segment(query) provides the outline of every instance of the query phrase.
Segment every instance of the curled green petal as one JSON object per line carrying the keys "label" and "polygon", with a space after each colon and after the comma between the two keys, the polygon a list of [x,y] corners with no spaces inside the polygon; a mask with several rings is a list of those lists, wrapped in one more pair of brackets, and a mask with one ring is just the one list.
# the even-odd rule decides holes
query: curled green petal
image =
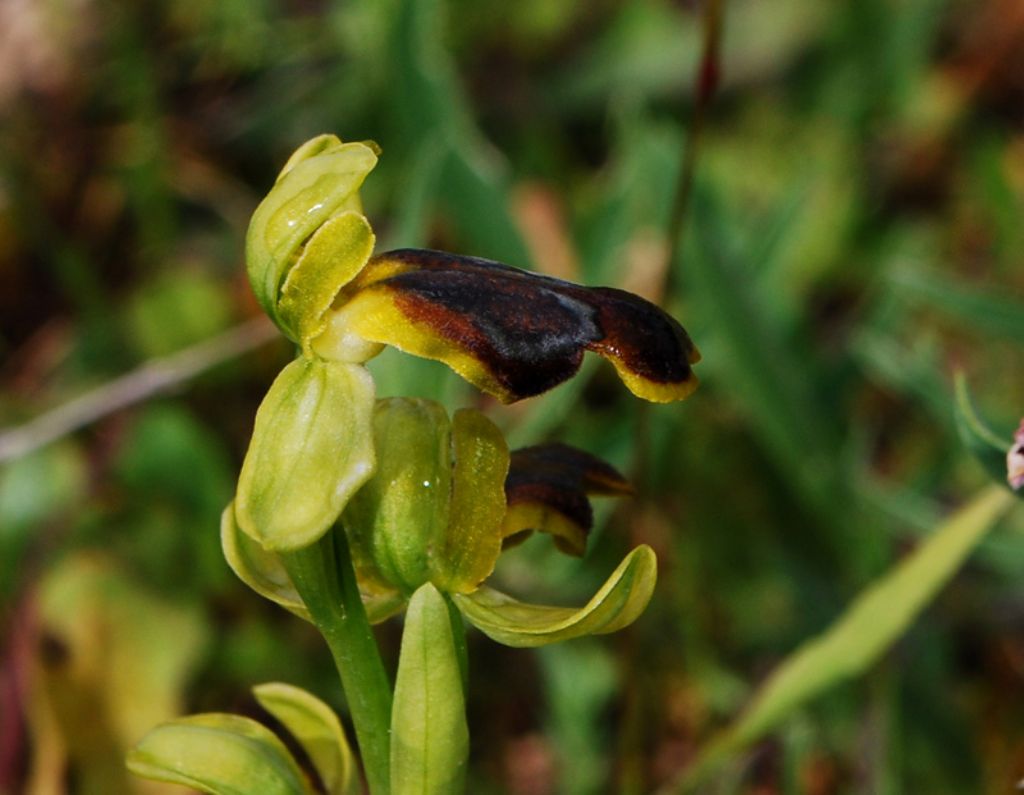
{"label": "curled green petal", "polygon": [[253,436],[241,470],[235,504],[235,518],[242,530],[268,550],[289,550],[309,545],[322,536],[336,520],[353,493],[372,475],[374,460],[371,430],[374,388],[370,374],[360,365],[299,359],[288,365],[276,378],[257,413]]}
{"label": "curled green petal", "polygon": [[391,721],[391,795],[445,795],[462,792],[469,747],[462,673],[456,636],[462,632],[452,624],[461,620],[440,592],[429,582],[417,590],[410,601],[402,641]]}
{"label": "curled green petal", "polygon": [[248,718],[225,714],[203,714],[180,719],[159,725],[147,734],[127,756],[127,765],[131,772],[142,777],[183,785],[214,795],[311,795],[315,792],[282,742],[264,726]]}
{"label": "curled green petal", "polygon": [[[327,221],[314,233],[289,271],[282,288],[278,309],[280,319],[287,334],[301,343],[304,350],[309,351],[311,340],[322,332],[327,324],[327,313],[340,290],[360,272],[372,253],[375,237],[368,222],[362,214],[352,211],[345,211]],[[350,351],[340,350],[332,359],[362,361],[380,348],[372,344],[362,343],[354,355]]]}
{"label": "curled green petal", "polygon": [[589,602],[580,609],[523,603],[495,590],[485,587],[467,595],[456,594],[452,598],[467,620],[493,639],[508,646],[529,647],[544,645],[586,635],[611,633],[632,623],[644,610],[653,592],[657,575],[655,554],[649,546],[641,545],[628,555]]}
{"label": "curled green petal", "polygon": [[303,247],[324,223],[344,211],[360,211],[358,191],[365,178],[376,165],[377,153],[367,143],[343,143],[334,136],[321,136],[303,145],[289,160],[270,192],[253,214],[246,238],[246,262],[251,284],[262,307],[285,332],[292,335],[279,310],[281,290],[290,269],[301,254]]}
{"label": "curled green petal", "polygon": [[[296,166],[305,161],[322,154],[328,154],[339,148],[341,141],[335,134],[321,134],[301,144],[288,159],[276,178],[276,182],[280,182],[282,178]],[[376,141],[366,140],[357,143],[367,146],[378,157],[382,151]]]}
{"label": "curled green petal", "polygon": [[289,731],[306,753],[317,772],[327,795],[354,795],[360,790],[352,752],[338,717],[327,705],[303,689],[282,683],[267,683],[252,688],[257,701]]}
{"label": "curled green petal", "polygon": [[504,485],[509,466],[509,454],[506,442],[497,426],[477,410],[463,409],[454,414],[451,437],[453,468],[449,524],[441,542],[431,553],[432,581],[447,592],[468,592],[474,590],[493,570],[502,547],[502,522],[506,507]]}

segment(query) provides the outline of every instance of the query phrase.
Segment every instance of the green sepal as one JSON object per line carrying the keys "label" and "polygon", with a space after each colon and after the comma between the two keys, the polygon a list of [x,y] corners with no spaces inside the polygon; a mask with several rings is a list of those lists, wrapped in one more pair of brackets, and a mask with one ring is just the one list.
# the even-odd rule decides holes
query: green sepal
{"label": "green sepal", "polygon": [[259,704],[285,727],[303,749],[318,774],[326,795],[355,795],[360,789],[354,758],[343,728],[337,716],[327,705],[305,690],[283,683],[266,683],[253,688],[254,695]]}
{"label": "green sepal", "polygon": [[965,376],[961,370],[955,374],[955,400],[954,411],[957,430],[963,444],[993,480],[1005,485],[1007,474],[1007,452],[1012,444],[1012,438],[1008,437],[1004,439],[991,429],[978,414],[972,401]]}
{"label": "green sepal", "polygon": [[229,566],[242,581],[260,595],[274,602],[307,621],[313,621],[294,586],[278,554],[265,549],[240,529],[235,519],[234,503],[230,503],[221,515],[221,539],[222,551]]}
{"label": "green sepal", "polygon": [[374,386],[369,372],[359,365],[300,358],[292,362],[278,375],[257,412],[253,435],[241,471],[235,505],[235,518],[242,530],[268,550],[288,550],[310,545],[329,530],[354,492],[372,475],[374,464],[373,442],[371,433]]}
{"label": "green sepal", "polygon": [[461,620],[443,595],[430,583],[419,588],[410,599],[403,635],[393,703],[391,727],[391,795],[446,795],[463,791],[469,747],[469,736],[465,713],[465,699],[458,641],[462,630],[453,623]]}
{"label": "green sepal", "polygon": [[498,427],[477,410],[464,409],[456,412],[453,419],[451,437],[453,472],[448,526],[441,543],[431,555],[431,580],[443,590],[453,593],[471,592],[493,571],[502,547],[502,523],[506,511],[505,482],[509,467],[509,449]]}
{"label": "green sepal", "polygon": [[[221,522],[221,543],[226,560],[239,579],[259,594],[274,602],[307,621],[312,621],[309,611],[301,599],[282,560],[277,553],[265,550],[262,546],[240,530],[234,516],[233,502],[223,512]],[[369,622],[377,624],[398,612],[405,604],[404,598],[394,590],[378,590],[362,588],[361,596]]]}
{"label": "green sepal", "polygon": [[468,621],[497,642],[513,647],[529,647],[540,646],[586,635],[610,633],[629,625],[643,612],[652,595],[657,576],[656,557],[650,546],[642,545],[632,551],[620,564],[587,605],[579,609],[523,603],[493,589],[484,587],[470,594],[453,596],[456,605]]}
{"label": "green sepal", "polygon": [[[296,148],[277,176],[275,183],[280,182],[282,178],[296,166],[305,161],[322,154],[328,154],[340,147],[341,141],[335,134],[321,134],[308,140]],[[379,156],[382,150],[375,141],[369,140],[358,142],[370,148],[375,155]]]}
{"label": "green sepal", "polygon": [[162,724],[150,731],[127,755],[127,766],[131,772],[142,777],[188,786],[213,795],[314,795],[314,790],[283,743],[264,726],[248,718],[226,714],[215,713],[186,717]]}
{"label": "green sepal", "polygon": [[393,398],[378,401],[373,417],[374,440],[377,462],[377,472],[347,505],[342,521],[348,532],[353,563],[360,580],[381,587],[397,587],[409,595],[428,579],[430,548],[444,535],[449,519],[449,500],[451,489],[450,421],[443,407],[435,402],[421,399]]}
{"label": "green sepal", "polygon": [[303,246],[326,221],[345,211],[361,212],[358,191],[365,178],[377,163],[377,154],[368,143],[343,143],[334,136],[320,136],[302,145],[289,160],[271,190],[253,214],[246,237],[246,263],[251,284],[260,304],[282,330],[291,335],[279,311],[280,292],[290,269],[299,257]]}

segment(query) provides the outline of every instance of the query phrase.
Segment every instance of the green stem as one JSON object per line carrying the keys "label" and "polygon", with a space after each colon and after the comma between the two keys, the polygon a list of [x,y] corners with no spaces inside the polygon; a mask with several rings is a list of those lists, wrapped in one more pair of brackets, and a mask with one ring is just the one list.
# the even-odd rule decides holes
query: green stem
{"label": "green stem", "polygon": [[389,795],[390,726],[392,703],[392,691],[358,588],[345,535],[340,528],[327,534],[317,544],[282,555],[290,577],[330,650],[339,673],[352,718],[370,790],[373,795]]}

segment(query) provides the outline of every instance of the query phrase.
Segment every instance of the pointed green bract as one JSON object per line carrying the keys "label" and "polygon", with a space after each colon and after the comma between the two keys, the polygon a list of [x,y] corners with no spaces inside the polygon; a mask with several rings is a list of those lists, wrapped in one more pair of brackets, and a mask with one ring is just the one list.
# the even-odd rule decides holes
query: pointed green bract
{"label": "pointed green bract", "polygon": [[360,789],[352,752],[340,722],[335,714],[327,705],[305,690],[283,683],[268,683],[254,687],[253,692],[258,702],[286,728],[304,750],[315,768],[327,795],[355,795]]}
{"label": "pointed green bract", "polygon": [[391,722],[391,795],[445,795],[462,792],[469,746],[462,675],[457,649],[456,632],[452,622],[459,619],[439,591],[429,582],[417,590],[410,601],[402,641]]}
{"label": "pointed green bract", "polygon": [[149,732],[128,755],[127,764],[130,771],[142,777],[184,785],[215,795],[315,795],[289,752],[280,740],[262,725],[248,718],[226,714],[203,714],[164,723]]}
{"label": "pointed green bract", "polygon": [[235,518],[242,530],[268,550],[287,550],[309,545],[322,536],[336,520],[351,496],[372,475],[374,460],[371,421],[375,388],[368,372],[359,365],[299,359],[288,365],[276,378],[257,413],[253,436],[241,470],[235,504]]}
{"label": "pointed green bract", "polygon": [[301,146],[285,166],[273,188],[253,214],[246,238],[246,262],[251,284],[262,307],[285,332],[290,333],[279,311],[280,291],[303,246],[326,221],[347,210],[360,211],[358,191],[364,179],[378,162],[376,152],[366,143],[343,143],[334,136],[321,136]]}
{"label": "pointed green bract", "polygon": [[454,415],[451,438],[453,469],[449,524],[441,542],[431,557],[432,581],[445,591],[457,593],[472,592],[492,572],[501,551],[502,537],[502,522],[506,511],[505,482],[509,466],[509,451],[500,430],[480,412],[464,408]]}
{"label": "pointed green bract", "polygon": [[586,635],[611,633],[629,625],[643,612],[652,595],[657,575],[655,554],[649,546],[640,545],[627,556],[590,601],[582,609],[528,604],[486,587],[466,595],[453,595],[454,602],[467,620],[491,638],[508,646],[521,647],[541,646]]}

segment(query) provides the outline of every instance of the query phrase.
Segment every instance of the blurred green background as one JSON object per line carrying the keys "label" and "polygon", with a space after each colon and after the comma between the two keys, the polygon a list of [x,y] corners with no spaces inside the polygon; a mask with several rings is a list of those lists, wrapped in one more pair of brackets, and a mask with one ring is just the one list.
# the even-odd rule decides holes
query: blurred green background
{"label": "blurred green background", "polygon": [[[293,147],[321,131],[380,143],[384,155],[362,194],[381,247],[427,246],[483,256],[592,284],[619,285],[658,301],[684,322],[703,354],[701,390],[683,405],[640,407],[604,363],[588,362],[579,378],[544,397],[506,408],[483,399],[441,366],[387,352],[372,364],[382,394],[413,394],[484,407],[518,445],[559,438],[601,455],[638,480],[638,498],[600,506],[586,560],[567,559],[538,537],[501,560],[496,577],[511,593],[563,603],[582,598],[636,542],[656,547],[661,581],[648,612],[627,632],[536,652],[505,649],[471,634],[471,793],[644,793],[674,781],[712,735],[740,712],[767,674],[987,481],[955,433],[951,373],[963,368],[979,406],[1007,441],[1024,406],[1024,6],[1017,0],[730,0],[726,9],[719,89],[703,129],[681,251],[668,278],[666,237],[702,49],[702,4],[680,0],[384,0],[8,0],[0,3],[0,426],[15,427],[135,368],[213,337],[259,314],[243,274],[242,243],[249,215]],[[216,710],[259,714],[248,688],[276,678],[309,688],[344,709],[328,654],[311,628],[245,589],[222,562],[217,533],[263,392],[292,351],[280,340],[227,359],[171,389],[0,465],[0,794],[175,792],[126,779],[121,754],[153,723],[174,713]],[[1007,793],[1024,774],[1024,520],[1019,510],[1000,525],[908,633],[866,676],[828,691],[721,768],[703,791],[747,793]],[[393,621],[379,635],[393,661],[401,628]]]}

